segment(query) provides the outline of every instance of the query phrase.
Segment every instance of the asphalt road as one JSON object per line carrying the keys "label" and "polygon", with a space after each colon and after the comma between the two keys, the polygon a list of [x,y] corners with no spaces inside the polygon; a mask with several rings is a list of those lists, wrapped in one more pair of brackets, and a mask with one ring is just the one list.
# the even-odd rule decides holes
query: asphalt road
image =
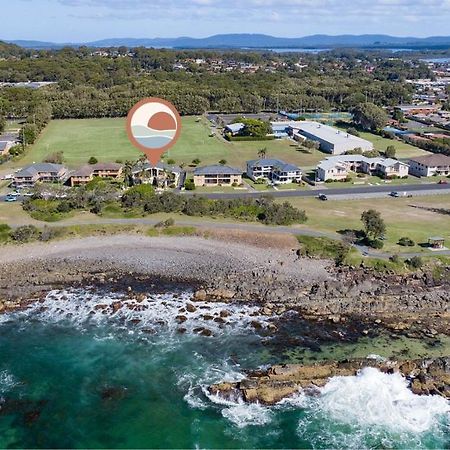
{"label": "asphalt road", "polygon": [[[320,194],[324,194],[328,197],[353,198],[370,198],[377,195],[388,194],[394,191],[408,195],[421,195],[443,193],[450,193],[450,184],[439,184],[434,184],[403,185],[397,186],[388,185],[378,186],[366,186],[347,188],[334,188],[310,190],[274,191],[260,191],[227,193],[197,193],[194,191],[183,191],[180,195],[198,195],[213,199],[251,198],[257,198],[269,195],[276,198],[309,197],[316,197]],[[6,195],[0,195],[0,201],[5,201]],[[17,201],[21,201],[24,197],[19,197]]]}
{"label": "asphalt road", "polygon": [[[355,195],[363,198],[366,193],[370,197],[377,193],[380,194],[384,193],[388,194],[394,191],[414,195],[414,193],[434,193],[438,192],[446,193],[450,193],[450,184],[435,184],[402,185],[398,186],[387,185],[379,186],[366,186],[347,188],[333,188],[312,190],[272,191],[243,192],[231,193],[205,193],[197,194],[213,199],[227,199],[239,197],[257,198],[262,196],[269,195],[278,198],[303,197],[315,197],[322,193],[328,196],[341,196],[350,198]],[[194,195],[196,191],[184,191],[182,195]]]}

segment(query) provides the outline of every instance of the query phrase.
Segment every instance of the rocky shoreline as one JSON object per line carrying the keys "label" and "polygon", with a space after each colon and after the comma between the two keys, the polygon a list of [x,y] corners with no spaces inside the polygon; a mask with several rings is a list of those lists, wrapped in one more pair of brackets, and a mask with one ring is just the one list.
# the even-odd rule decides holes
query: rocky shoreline
{"label": "rocky shoreline", "polygon": [[264,314],[280,314],[292,310],[312,320],[328,320],[334,323],[344,322],[350,317],[377,323],[381,322],[394,332],[409,332],[432,336],[439,333],[449,334],[450,301],[450,267],[443,267],[439,274],[423,272],[407,275],[381,274],[365,268],[337,268],[330,262],[299,257],[293,242],[289,241],[283,246],[262,248],[246,244],[194,237],[152,238],[125,235],[70,240],[51,244],[7,247],[3,254],[8,262],[0,264],[0,311],[20,308],[54,288],[89,285],[100,285],[119,290],[127,288],[162,291],[172,284],[185,285],[195,290],[193,300],[208,301],[251,302],[260,305]]}
{"label": "rocky shoreline", "polygon": [[419,395],[439,395],[450,400],[450,356],[441,358],[399,361],[388,361],[376,359],[359,359],[327,362],[318,364],[306,365],[276,365],[265,370],[249,372],[247,378],[239,382],[232,383],[225,382],[209,386],[209,392],[226,400],[235,401],[241,400],[248,403],[257,403],[267,405],[273,405],[302,391],[308,394],[313,395],[333,377],[340,376],[356,376],[360,370],[368,367],[377,369],[387,374],[398,373],[408,380],[411,391]]}

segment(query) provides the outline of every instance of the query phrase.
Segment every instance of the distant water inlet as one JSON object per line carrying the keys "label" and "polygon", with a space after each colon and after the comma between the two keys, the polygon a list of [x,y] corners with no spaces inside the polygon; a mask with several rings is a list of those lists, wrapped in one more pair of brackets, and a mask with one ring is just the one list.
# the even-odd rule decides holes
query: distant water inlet
{"label": "distant water inlet", "polygon": [[445,448],[450,440],[449,405],[442,397],[418,397],[407,388],[407,381],[398,375],[383,374],[374,369],[365,369],[356,377],[335,377],[314,396],[299,394],[272,407],[245,403],[239,398],[225,400],[208,392],[208,385],[222,381],[238,381],[245,377],[244,369],[261,367],[279,361],[280,355],[271,353],[265,343],[272,338],[269,331],[273,318],[262,315],[259,307],[243,304],[192,302],[192,292],[174,290],[170,293],[141,295],[135,298],[126,294],[81,289],[66,291],[54,291],[27,310],[0,316],[0,448],[47,448],[51,447],[128,448]]}

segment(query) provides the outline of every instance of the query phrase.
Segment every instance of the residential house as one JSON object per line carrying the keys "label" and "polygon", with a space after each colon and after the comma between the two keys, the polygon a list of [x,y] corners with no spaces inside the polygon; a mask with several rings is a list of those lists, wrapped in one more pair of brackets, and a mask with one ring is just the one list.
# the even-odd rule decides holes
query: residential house
{"label": "residential house", "polygon": [[341,155],[328,158],[320,162],[316,170],[316,181],[325,181],[329,180],[338,181],[346,179],[349,176],[350,172],[363,173],[370,175],[378,175],[384,178],[400,177],[404,177],[408,175],[408,164],[402,162],[394,159],[377,157],[378,158],[369,158],[362,155]]}
{"label": "residential house", "polygon": [[301,169],[293,165],[277,159],[272,159],[264,158],[255,160],[247,161],[247,169],[246,173],[249,178],[255,181],[259,179],[266,179],[271,181],[275,184],[281,184],[301,181],[302,175]]}
{"label": "residential house", "polygon": [[148,162],[138,164],[132,169],[132,173],[135,183],[150,184],[164,188],[172,185],[174,186],[178,186],[180,181],[180,176],[183,170],[179,167],[174,165],[169,165],[160,161],[155,167]]}
{"label": "residential house", "polygon": [[410,174],[421,177],[427,177],[435,175],[450,175],[450,157],[442,154],[433,154],[429,155],[410,159]]}
{"label": "residential house", "polygon": [[201,167],[194,170],[194,186],[223,186],[240,185],[242,182],[242,171],[239,169],[223,165],[213,165],[211,166]]}
{"label": "residential house", "polygon": [[285,163],[280,165],[274,166],[272,173],[272,182],[275,184],[286,184],[296,182],[300,182],[302,178],[302,170],[296,166],[288,163]]}
{"label": "residential house", "polygon": [[98,164],[88,165],[84,166],[70,174],[69,179],[70,186],[75,186],[85,184],[89,182],[95,178],[93,177],[107,178],[111,178],[116,179],[120,177],[122,173],[122,165],[117,163],[96,163]]}
{"label": "residential house", "polygon": [[50,163],[39,163],[37,164],[33,164],[20,170],[14,174],[13,186],[18,189],[28,187],[33,187],[38,182],[65,182],[68,171],[63,165]]}

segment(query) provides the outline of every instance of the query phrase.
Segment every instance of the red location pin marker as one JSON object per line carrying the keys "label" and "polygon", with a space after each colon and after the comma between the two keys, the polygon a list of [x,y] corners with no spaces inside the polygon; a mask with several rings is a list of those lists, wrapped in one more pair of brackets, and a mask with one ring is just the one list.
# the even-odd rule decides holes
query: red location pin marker
{"label": "red location pin marker", "polygon": [[168,101],[158,98],[147,98],[138,102],[128,113],[126,126],[129,139],[133,145],[145,153],[150,163],[155,165],[159,162],[161,155],[174,145],[177,141],[180,135],[181,129],[181,119],[179,114],[175,107]]}

